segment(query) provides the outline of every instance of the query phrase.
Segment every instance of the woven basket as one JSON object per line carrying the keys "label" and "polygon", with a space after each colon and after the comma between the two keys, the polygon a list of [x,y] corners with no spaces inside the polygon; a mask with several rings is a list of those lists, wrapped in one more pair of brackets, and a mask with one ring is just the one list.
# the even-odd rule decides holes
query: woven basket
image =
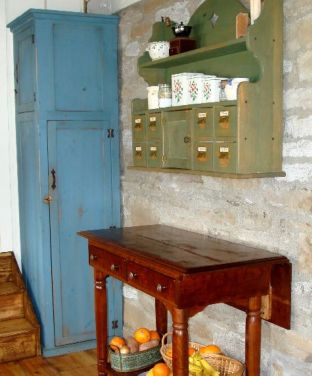
{"label": "woven basket", "polygon": [[[220,376],[242,376],[244,371],[244,367],[242,363],[237,360],[223,355],[224,354],[202,354],[202,357],[213,367],[220,373]],[[166,355],[167,350],[172,348],[172,344],[165,344],[164,342],[167,336],[172,335],[172,333],[168,333],[163,336],[162,341],[162,345],[160,350],[161,356],[162,354],[163,359],[170,369],[172,369],[172,358]],[[197,351],[205,345],[194,342],[189,342],[189,347],[193,348]]]}
{"label": "woven basket", "polygon": [[161,360],[160,345],[151,349],[146,350],[137,352],[136,353],[122,354],[112,351],[109,347],[109,357],[112,369],[119,372],[127,372],[136,371],[147,367]]}
{"label": "woven basket", "polygon": [[[164,361],[171,370],[172,368],[172,358],[166,355],[166,352],[173,347],[171,343],[167,344],[164,343],[166,338],[169,336],[172,336],[172,333],[166,333],[162,338],[160,352],[162,357]],[[203,347],[205,346],[198,343],[189,341],[189,347],[190,347],[194,348],[197,352],[201,347]]]}

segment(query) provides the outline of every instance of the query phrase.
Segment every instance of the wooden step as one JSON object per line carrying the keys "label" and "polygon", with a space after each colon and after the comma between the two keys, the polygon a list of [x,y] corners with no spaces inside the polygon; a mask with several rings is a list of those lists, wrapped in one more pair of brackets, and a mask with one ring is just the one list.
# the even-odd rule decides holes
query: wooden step
{"label": "wooden step", "polygon": [[0,253],[0,363],[37,356],[41,354],[40,343],[40,328],[38,322],[34,313],[32,305],[26,290],[22,276],[12,252]]}
{"label": "wooden step", "polygon": [[31,322],[24,318],[15,319],[7,320],[0,321],[0,362],[5,362],[36,356],[38,352],[37,344],[38,342],[38,329],[33,326]]}
{"label": "wooden step", "polygon": [[0,283],[10,281],[12,278],[12,253],[10,252],[2,252],[4,253],[0,253]]}
{"label": "wooden step", "polygon": [[24,317],[24,304],[23,300],[24,294],[24,289],[20,288],[13,282],[4,282],[0,284],[0,321],[3,320],[16,318],[20,318]]}

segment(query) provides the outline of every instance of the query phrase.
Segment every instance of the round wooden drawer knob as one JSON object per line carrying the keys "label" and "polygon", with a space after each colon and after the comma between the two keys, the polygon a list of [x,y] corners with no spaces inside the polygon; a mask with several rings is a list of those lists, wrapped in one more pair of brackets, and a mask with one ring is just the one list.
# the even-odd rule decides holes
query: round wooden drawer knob
{"label": "round wooden drawer knob", "polygon": [[157,292],[162,292],[167,289],[167,287],[163,285],[159,284],[157,284],[156,288]]}
{"label": "round wooden drawer knob", "polygon": [[129,279],[132,280],[136,279],[137,278],[137,274],[133,272],[130,272],[128,276]]}
{"label": "round wooden drawer knob", "polygon": [[110,268],[112,272],[113,271],[118,271],[119,270],[119,266],[115,264],[112,264]]}

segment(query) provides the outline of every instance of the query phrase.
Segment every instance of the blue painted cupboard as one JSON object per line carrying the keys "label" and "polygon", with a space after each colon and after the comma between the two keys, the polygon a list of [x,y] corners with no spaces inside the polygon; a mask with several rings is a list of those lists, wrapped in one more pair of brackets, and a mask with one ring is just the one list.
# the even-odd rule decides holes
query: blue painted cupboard
{"label": "blue painted cupboard", "polygon": [[[120,225],[119,140],[118,124],[117,41],[118,18],[114,16],[93,15],[78,13],[30,9],[8,25],[14,34],[14,54],[17,146],[22,265],[23,272],[41,324],[43,352],[46,356],[95,347],[95,331],[93,301],[93,276],[88,264],[87,243],[75,233],[85,229],[106,228]],[[122,287],[119,281],[109,279],[109,335],[120,335],[122,328]]]}

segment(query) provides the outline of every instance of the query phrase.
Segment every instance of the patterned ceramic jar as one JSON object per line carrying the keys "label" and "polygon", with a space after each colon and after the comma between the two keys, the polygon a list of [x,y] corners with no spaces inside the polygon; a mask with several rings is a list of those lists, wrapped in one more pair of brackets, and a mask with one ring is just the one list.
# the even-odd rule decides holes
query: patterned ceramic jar
{"label": "patterned ceramic jar", "polygon": [[203,84],[205,76],[204,74],[197,74],[188,78],[188,91],[187,104],[197,104],[202,103],[203,93]]}
{"label": "patterned ceramic jar", "polygon": [[206,76],[204,79],[203,84],[203,88],[202,103],[219,102],[220,100],[221,85],[221,81],[225,79],[224,78],[213,76]]}
{"label": "patterned ceramic jar", "polygon": [[156,42],[152,42],[148,43],[148,45],[146,49],[146,51],[148,51],[150,56],[152,60],[155,60],[167,57],[169,56],[169,53],[170,43],[166,41],[158,41]]}
{"label": "patterned ceramic jar", "polygon": [[189,86],[188,80],[192,78],[196,74],[192,73],[181,73],[179,74],[175,74],[171,76],[172,82],[172,106],[178,106],[185,105],[189,104],[189,95],[188,84]]}

